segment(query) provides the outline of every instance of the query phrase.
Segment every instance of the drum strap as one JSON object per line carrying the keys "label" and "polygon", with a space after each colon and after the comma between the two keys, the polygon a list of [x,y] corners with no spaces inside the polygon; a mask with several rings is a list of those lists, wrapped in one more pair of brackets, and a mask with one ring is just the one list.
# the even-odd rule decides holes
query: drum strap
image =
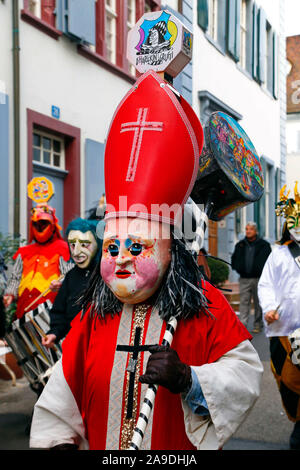
{"label": "drum strap", "polygon": [[300,248],[298,244],[294,242],[293,242],[288,245],[288,247],[290,252],[294,259],[296,263],[300,270]]}

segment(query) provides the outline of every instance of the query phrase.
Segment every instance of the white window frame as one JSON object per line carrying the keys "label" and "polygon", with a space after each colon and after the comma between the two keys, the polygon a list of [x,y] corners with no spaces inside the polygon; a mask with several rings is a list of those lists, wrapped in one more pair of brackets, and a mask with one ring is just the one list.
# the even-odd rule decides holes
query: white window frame
{"label": "white window frame", "polygon": [[[135,26],[136,22],[136,0],[127,0],[127,25],[128,29],[132,29]],[[133,17],[133,18],[130,19],[129,14],[130,11]],[[132,5],[132,8],[130,8],[130,5]]]}
{"label": "white window frame", "polygon": [[[128,32],[135,26],[136,22],[136,10],[137,12],[136,5],[136,0],[127,0],[127,32]],[[129,64],[129,73],[130,71],[131,75],[136,76],[136,71],[135,67],[131,64]],[[130,22],[129,14],[129,11],[133,12],[132,13],[133,18],[132,18]],[[130,5],[134,6],[130,9]]]}
{"label": "white window frame", "polygon": [[[34,141],[33,139],[32,152],[35,147],[40,149],[41,161],[34,160],[32,154],[32,160],[33,164],[41,164],[50,168],[58,170],[65,170],[65,144],[64,139],[56,135],[45,132],[38,129],[34,129],[33,134],[39,135],[41,139],[41,144],[43,137],[47,138],[51,140],[50,160],[50,164],[44,163],[42,154],[43,150],[42,143],[40,147],[34,145]],[[58,154],[58,152],[54,152],[53,147],[53,140],[60,142],[61,150],[59,154],[60,156],[60,166],[54,166],[54,154]]]}
{"label": "white window frame", "polygon": [[248,12],[248,0],[241,0],[241,7],[240,28],[240,58],[239,63],[241,67],[245,70],[247,65],[247,42],[248,28],[247,30],[248,22],[247,14]]}
{"label": "white window frame", "polygon": [[30,13],[31,13],[35,16],[39,18],[41,18],[41,0],[29,0],[29,9]]}
{"label": "white window frame", "polygon": [[[116,64],[116,53],[117,31],[117,11],[116,0],[105,0],[105,39],[107,47],[107,52],[108,58],[111,63]],[[112,30],[108,31],[108,18],[111,22],[112,26]],[[112,40],[108,41],[108,33],[111,37]],[[109,45],[112,47],[108,47]]]}
{"label": "white window frame", "polygon": [[209,35],[213,40],[217,42],[218,38],[218,0],[209,0],[209,4],[208,25],[208,30],[207,30]]}

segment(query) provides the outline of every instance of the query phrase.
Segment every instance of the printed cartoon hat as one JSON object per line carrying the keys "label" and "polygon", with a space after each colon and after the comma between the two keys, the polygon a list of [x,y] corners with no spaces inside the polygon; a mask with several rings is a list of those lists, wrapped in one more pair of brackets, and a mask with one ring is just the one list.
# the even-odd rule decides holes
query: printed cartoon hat
{"label": "printed cartoon hat", "polygon": [[288,198],[290,191],[285,193],[286,189],[286,185],[283,186],[280,191],[280,200],[276,205],[276,209],[275,211],[277,216],[284,216],[286,220],[287,228],[290,229],[299,225],[300,217],[300,195],[297,188],[298,182],[296,182],[294,189],[294,198]]}
{"label": "printed cartoon hat", "polygon": [[155,72],[150,70],[140,77],[121,102],[118,107],[113,117],[109,131],[105,151],[105,175],[106,209],[105,219],[124,216],[138,217],[161,221],[172,224],[181,217],[181,211],[193,188],[197,174],[199,159],[203,145],[203,130],[199,120],[190,105],[166,82]]}

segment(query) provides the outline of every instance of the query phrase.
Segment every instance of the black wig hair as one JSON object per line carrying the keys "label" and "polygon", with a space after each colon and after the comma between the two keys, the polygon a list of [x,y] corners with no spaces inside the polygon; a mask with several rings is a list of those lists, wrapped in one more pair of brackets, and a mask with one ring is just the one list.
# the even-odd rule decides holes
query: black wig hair
{"label": "black wig hair", "polygon": [[[162,319],[168,321],[173,315],[177,318],[187,318],[197,315],[201,312],[211,314],[207,309],[207,300],[203,292],[202,285],[203,276],[196,259],[191,252],[187,250],[185,244],[179,239],[173,236],[171,248],[171,260],[169,268],[159,289],[151,299],[147,299],[147,303],[158,309],[159,315]],[[82,306],[82,317],[90,307],[91,316],[98,316],[103,319],[107,314],[114,315],[121,312],[123,304],[117,299],[113,293],[105,283],[100,275],[100,261],[96,267],[90,279],[89,284],[83,296],[79,299]]]}

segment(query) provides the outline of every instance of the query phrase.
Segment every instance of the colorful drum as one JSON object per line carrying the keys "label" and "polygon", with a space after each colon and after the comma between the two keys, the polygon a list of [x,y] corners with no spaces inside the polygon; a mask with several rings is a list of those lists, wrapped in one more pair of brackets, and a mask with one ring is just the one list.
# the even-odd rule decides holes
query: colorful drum
{"label": "colorful drum", "polygon": [[49,349],[42,345],[42,338],[46,333],[50,326],[50,321],[49,312],[53,304],[48,299],[46,302],[37,306],[37,308],[27,313],[20,319],[15,320],[5,335],[5,339],[12,350],[17,359],[18,364],[34,390],[38,390],[40,387],[45,385],[50,375],[55,364],[61,356],[61,346],[56,344],[55,349]]}
{"label": "colorful drum", "polygon": [[204,130],[205,138],[205,144],[199,162],[198,176],[191,195],[192,200],[197,204],[206,204],[209,197],[213,202],[213,208],[209,218],[216,221],[220,220],[234,210],[258,200],[262,197],[264,190],[264,182],[262,169],[257,152],[247,134],[237,121],[223,112],[214,112],[210,117]]}

